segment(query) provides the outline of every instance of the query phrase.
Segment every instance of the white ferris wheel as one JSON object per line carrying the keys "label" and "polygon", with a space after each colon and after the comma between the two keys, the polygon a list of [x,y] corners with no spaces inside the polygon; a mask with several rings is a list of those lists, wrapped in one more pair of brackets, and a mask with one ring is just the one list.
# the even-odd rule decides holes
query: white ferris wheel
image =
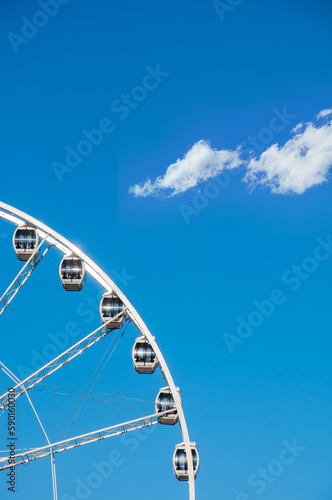
{"label": "white ferris wheel", "polygon": [[[49,250],[54,247],[62,252],[63,256],[59,268],[60,279],[64,290],[77,291],[82,290],[88,273],[101,286],[104,292],[99,306],[101,325],[90,333],[85,332],[84,337],[23,380],[19,379],[0,359],[0,368],[13,382],[12,392],[8,391],[0,395],[0,412],[6,416],[10,404],[22,395],[28,400],[44,434],[46,445],[16,451],[9,464],[8,452],[0,455],[0,472],[45,457],[50,457],[52,468],[53,500],[58,499],[55,459],[57,454],[92,443],[158,424],[165,425],[179,424],[183,442],[175,445],[173,456],[173,471],[178,480],[188,482],[189,500],[195,500],[195,481],[199,466],[199,455],[195,443],[190,440],[179,389],[175,384],[169,369],[154,336],[150,332],[138,313],[121,290],[100,267],[76,246],[59,234],[41,222],[25,213],[0,201],[0,218],[13,223],[16,227],[13,234],[13,245],[16,255],[23,265],[8,287],[0,298],[0,315],[2,315]],[[166,384],[159,391],[154,404],[154,412],[146,416],[54,442],[50,441],[46,430],[31,399],[29,391],[107,336],[113,336],[113,341],[118,341],[130,321],[135,326],[138,332],[132,351],[133,366],[138,374],[153,374],[158,367]]]}

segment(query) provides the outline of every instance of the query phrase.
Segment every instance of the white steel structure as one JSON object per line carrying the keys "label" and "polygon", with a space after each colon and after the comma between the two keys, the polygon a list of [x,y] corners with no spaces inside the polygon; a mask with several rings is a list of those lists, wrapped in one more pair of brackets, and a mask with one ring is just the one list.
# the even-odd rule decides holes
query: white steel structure
{"label": "white steel structure", "polygon": [[[180,427],[183,441],[182,445],[187,457],[191,457],[192,446],[190,439],[178,389],[174,382],[165,360],[153,336],[136,310],[119,288],[94,262],[77,247],[58,233],[36,219],[21,211],[0,201],[0,217],[18,226],[26,225],[37,229],[40,242],[35,252],[27,262],[0,299],[0,315],[1,315],[36,267],[51,246],[55,247],[65,255],[74,255],[82,260],[86,272],[92,276],[105,290],[106,295],[115,293],[123,303],[125,308],[124,312],[106,321],[98,328],[24,380],[20,381],[0,363],[2,368],[16,383],[16,398],[25,393],[32,404],[27,393],[30,389],[97,342],[107,334],[117,335],[118,330],[116,324],[112,329],[112,321],[114,323],[128,319],[135,325],[143,339],[147,341],[155,353],[162,375],[173,398]],[[51,445],[44,430],[48,445],[41,448],[36,448],[22,454],[18,453],[16,465],[50,455],[54,463],[54,454],[69,449],[147,426],[156,424],[162,415],[161,413],[134,420],[62,441]],[[189,500],[195,500],[195,479],[197,468],[194,472],[193,461],[189,459],[187,466],[189,493]],[[8,403],[8,392],[0,396],[0,410],[4,411]],[[6,459],[0,459],[0,470],[6,469]],[[48,245],[43,254],[39,255],[39,251],[43,243]],[[168,413],[174,413],[174,409],[163,412],[166,417]],[[56,488],[55,471],[54,467],[53,484]],[[53,497],[57,498],[56,490]],[[36,413],[39,422],[43,430],[42,425]]]}

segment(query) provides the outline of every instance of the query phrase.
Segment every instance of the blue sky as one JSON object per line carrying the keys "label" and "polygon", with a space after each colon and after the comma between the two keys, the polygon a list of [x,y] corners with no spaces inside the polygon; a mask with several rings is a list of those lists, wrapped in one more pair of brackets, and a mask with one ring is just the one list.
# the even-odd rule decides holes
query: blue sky
{"label": "blue sky", "polygon": [[[331,4],[326,0],[228,1],[224,16],[212,1],[152,2],[61,1],[54,8],[54,17],[39,14],[42,2],[1,2],[0,49],[3,70],[0,86],[2,165],[1,200],[38,218],[78,245],[112,276],[141,314],[158,341],[181,393],[191,438],[198,443],[202,465],[196,482],[197,499],[257,500],[287,498],[294,500],[331,500],[331,381],[330,358],[332,251],[331,247],[330,116],[317,120],[317,114],[332,107]],[[172,451],[181,438],[179,428],[161,426],[149,435],[141,432],[132,442],[115,438],[57,456],[58,499],[77,498],[77,484],[86,483],[101,462],[114,460],[112,473],[85,496],[94,500],[114,498],[187,498],[187,487],[174,479],[171,464]],[[34,359],[70,321],[86,335],[100,324],[97,312],[83,317],[77,309],[99,299],[101,291],[91,278],[80,294],[67,294],[59,284],[58,267],[61,256],[54,249],[2,317],[2,361],[17,374],[22,366],[32,370]],[[95,391],[153,401],[163,382],[159,372],[150,377],[136,375],[131,362],[131,348],[137,333],[131,325],[97,384]],[[176,194],[162,189],[147,196],[134,196],[129,187],[165,176],[169,167],[185,157],[202,140],[214,168],[203,181],[206,163],[193,161],[199,180]],[[71,430],[74,435],[146,414],[144,410],[88,401]],[[16,500],[52,499],[49,459],[18,468]],[[73,399],[40,391],[31,394],[51,437],[56,440],[74,405]],[[48,383],[82,389],[108,345],[106,338]],[[17,404],[20,446],[44,445],[44,440],[23,397]],[[3,291],[21,267],[11,248],[12,225],[2,221],[0,231],[4,265],[0,280]],[[229,151],[236,163],[239,145],[242,163],[231,168],[220,161],[219,151]],[[0,479],[0,498],[10,498],[4,479]],[[280,179],[293,181],[291,190],[281,189]],[[285,113],[288,118],[275,129],[275,117]],[[243,181],[248,171],[254,175],[254,186]],[[247,147],[257,137],[261,150]],[[0,387],[7,387],[7,379],[1,374]],[[300,183],[306,168],[305,188]],[[323,178],[310,184],[317,173]],[[267,160],[261,171],[263,152]],[[183,186],[181,174],[176,187]],[[1,422],[1,436],[7,431]],[[33,21],[45,26],[26,25]],[[269,181],[257,186],[262,177]]]}

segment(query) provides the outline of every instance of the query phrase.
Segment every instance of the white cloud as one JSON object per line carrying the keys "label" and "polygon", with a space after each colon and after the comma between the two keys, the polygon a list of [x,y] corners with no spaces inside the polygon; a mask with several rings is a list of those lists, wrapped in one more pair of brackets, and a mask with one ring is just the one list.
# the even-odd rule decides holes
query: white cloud
{"label": "white cloud", "polygon": [[326,110],[323,110],[319,113],[316,115],[317,120],[318,119],[323,118],[327,116],[332,114],[332,109],[324,109]]}
{"label": "white cloud", "polygon": [[305,123],[301,122],[295,126],[291,131],[291,133],[295,133],[299,131],[302,127],[303,129],[304,124]]}
{"label": "white cloud", "polygon": [[244,166],[246,170],[244,180],[253,189],[257,187],[269,187],[274,194],[302,194],[308,189],[327,181],[329,172],[332,165],[332,109],[325,109],[316,115],[316,122],[300,123],[294,127],[291,133],[293,137],[281,147],[276,143],[269,147],[261,154],[246,161],[242,160],[240,146],[235,150],[221,150],[213,149],[208,142],[202,140],[194,144],[186,154],[168,167],[164,175],[157,177],[154,181],[148,180],[141,184],[137,184],[129,188],[129,192],[138,197],[159,196],[170,197],[186,191],[207,180],[217,176],[224,170]]}
{"label": "white cloud", "polygon": [[232,169],[240,166],[241,164],[239,149],[235,151],[229,150],[220,150],[212,149],[208,142],[201,140],[193,145],[191,149],[186,153],[182,159],[179,159],[168,167],[164,176],[157,177],[155,181],[148,180],[143,184],[131,186],[128,191],[137,197],[158,196],[165,196],[169,197],[184,192],[200,183],[216,176],[224,169]]}
{"label": "white cloud", "polygon": [[[322,124],[307,123],[301,128],[295,127],[296,135],[280,148],[277,144],[272,145],[257,158],[251,159],[247,166],[247,173],[244,180],[248,182],[252,188],[259,186],[268,186],[275,194],[302,194],[308,189],[327,181],[329,169],[332,165],[332,116]],[[325,111],[318,113],[317,118],[324,118],[332,113]]]}

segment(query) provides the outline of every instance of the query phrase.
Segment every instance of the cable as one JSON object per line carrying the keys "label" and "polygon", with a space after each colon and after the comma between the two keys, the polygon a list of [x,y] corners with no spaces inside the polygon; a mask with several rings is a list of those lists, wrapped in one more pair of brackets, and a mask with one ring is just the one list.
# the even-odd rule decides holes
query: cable
{"label": "cable", "polygon": [[[92,380],[102,361],[106,355],[116,337],[118,333],[119,332],[116,332],[109,345],[103,356],[96,369],[85,388],[80,398],[81,400]],[[79,399],[76,404],[70,415],[67,420],[57,439],[59,441],[60,437],[64,431],[79,404],[80,400]],[[64,437],[64,439],[67,435],[73,423],[72,423],[66,433]],[[77,417],[77,414],[74,420],[75,421]]]}
{"label": "cable", "polygon": [[[140,406],[121,403],[105,400],[104,400],[88,397],[86,395],[85,399],[88,400],[113,404],[123,406],[151,410],[151,408],[148,408]],[[69,394],[53,391],[49,391],[42,389],[32,388],[32,390],[54,394],[72,397],[77,398],[82,398],[82,396],[77,395]]]}
{"label": "cable", "polygon": [[[83,392],[74,408],[69,417],[65,425],[59,435],[58,440],[68,424],[77,407],[78,407],[79,401],[83,398],[84,394],[87,390],[99,368],[102,362],[113,343],[118,333],[117,331],[110,343],[102,358],[98,364],[86,387]],[[123,336],[128,326],[129,326],[129,321],[114,347],[97,378],[93,384],[92,387],[88,393],[87,398],[101,375],[110,359],[114,352],[120,340]],[[85,397],[80,408],[76,414],[74,418],[66,432],[63,439],[65,439],[69,431],[76,420],[79,414],[83,408],[85,403],[87,399]]]}
{"label": "cable", "polygon": [[[115,395],[107,393],[97,392],[91,391],[90,394],[102,395],[105,396],[123,399],[125,399],[142,402],[150,403],[154,404],[154,401],[145,400],[123,396]],[[60,389],[65,389],[73,391],[82,392],[85,390],[81,389],[71,388],[69,387],[56,385],[50,384],[39,384],[39,386],[52,387]],[[51,391],[44,391],[47,392],[53,392]]]}

